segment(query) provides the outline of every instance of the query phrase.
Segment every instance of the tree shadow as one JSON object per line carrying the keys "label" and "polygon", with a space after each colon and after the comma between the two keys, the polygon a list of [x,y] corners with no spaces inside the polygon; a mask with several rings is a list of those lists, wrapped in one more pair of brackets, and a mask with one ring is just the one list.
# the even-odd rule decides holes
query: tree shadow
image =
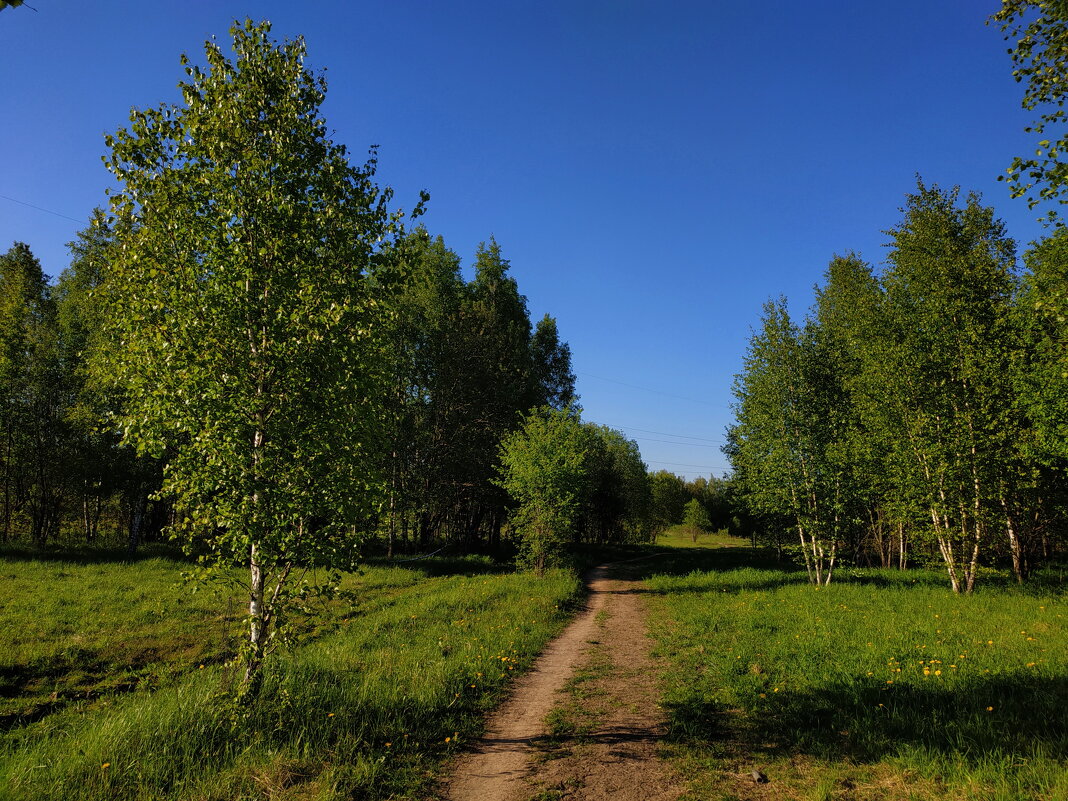
{"label": "tree shadow", "polygon": [[824,759],[874,763],[900,752],[905,745],[979,766],[992,755],[1044,754],[1056,760],[1068,757],[1068,717],[1063,714],[1068,701],[1068,678],[1019,675],[975,678],[947,690],[934,681],[928,686],[874,684],[858,692],[856,684],[835,683],[807,692],[780,692],[761,701],[761,706],[744,712],[729,709],[698,695],[666,704],[673,740],[694,744],[729,746],[732,734],[738,741],[735,745],[749,753],[761,752],[770,757],[804,754]]}
{"label": "tree shadow", "polygon": [[498,561],[489,556],[475,555],[430,555],[421,557],[404,557],[400,558],[372,557],[361,561],[361,565],[369,567],[395,567],[417,572],[428,578],[451,576],[499,575],[514,572],[516,567],[512,563]]}
{"label": "tree shadow", "polygon": [[185,554],[179,546],[163,543],[142,544],[134,553],[123,547],[82,545],[78,546],[48,545],[39,547],[17,544],[0,545],[0,562],[37,562],[88,565],[123,563],[127,564],[158,559],[164,559],[180,562],[193,563],[196,559]]}

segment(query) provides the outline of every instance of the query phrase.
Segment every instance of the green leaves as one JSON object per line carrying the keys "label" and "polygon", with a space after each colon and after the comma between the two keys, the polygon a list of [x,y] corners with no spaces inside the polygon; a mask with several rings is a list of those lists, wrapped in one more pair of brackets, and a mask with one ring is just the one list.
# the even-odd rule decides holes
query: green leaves
{"label": "green leaves", "polygon": [[251,568],[251,668],[261,655],[285,597],[290,566],[348,563],[355,543],[352,532],[377,509],[381,495],[380,458],[388,345],[375,282],[379,244],[402,232],[386,206],[390,193],[374,185],[375,152],[364,166],[349,165],[344,148],[329,141],[320,112],[326,82],[306,69],[303,41],[272,43],[269,23],[233,26],[233,61],[213,42],[205,43],[206,69],[189,68],[180,86],[186,104],[132,112],[130,126],[113,134],[107,164],[122,187],[111,199],[119,248],[103,285],[112,315],[106,324],[110,346],[101,353],[96,373],[124,390],[128,399],[120,421],[140,452],[169,455],[162,492],[176,503],[186,542],[205,544],[219,564],[247,560]]}
{"label": "green leaves", "polygon": [[[1028,110],[1038,112],[1037,120],[1024,131],[1042,135],[1051,127],[1061,126],[1065,118],[1063,106],[1068,88],[1068,17],[1063,3],[1051,3],[1038,0],[1003,0],[1001,9],[988,20],[999,25],[1006,41],[1015,43],[1008,51],[1012,61],[1014,78],[1026,86],[1021,105]],[[1061,157],[1068,147],[1068,133],[1040,140],[1034,158],[1015,157],[1007,172],[1013,197],[1026,197],[1029,207],[1033,208],[1043,201],[1067,202],[1063,197],[1068,189],[1068,165]]]}

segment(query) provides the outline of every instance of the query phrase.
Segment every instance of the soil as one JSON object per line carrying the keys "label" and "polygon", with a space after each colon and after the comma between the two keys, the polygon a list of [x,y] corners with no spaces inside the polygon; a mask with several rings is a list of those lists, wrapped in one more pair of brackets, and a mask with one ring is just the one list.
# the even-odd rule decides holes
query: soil
{"label": "soil", "polygon": [[600,566],[589,575],[589,599],[585,610],[546,648],[529,673],[520,678],[510,699],[488,718],[485,734],[470,752],[457,761],[439,796],[452,801],[530,801],[534,799],[580,799],[592,801],[675,801],[683,791],[683,781],[660,759],[659,749],[666,732],[666,719],[658,704],[657,671],[647,633],[643,585],[612,566]]}

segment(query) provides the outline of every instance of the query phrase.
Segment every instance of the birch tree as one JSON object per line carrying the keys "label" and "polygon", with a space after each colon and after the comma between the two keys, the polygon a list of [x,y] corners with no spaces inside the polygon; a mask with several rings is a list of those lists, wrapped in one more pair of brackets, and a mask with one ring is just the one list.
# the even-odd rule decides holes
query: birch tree
{"label": "birch tree", "polygon": [[177,529],[210,566],[246,565],[248,602],[244,690],[252,691],[290,600],[305,591],[306,571],[313,566],[345,566],[352,558],[353,533],[379,503],[383,483],[376,471],[386,374],[380,320],[379,244],[400,226],[400,214],[387,211],[390,193],[374,184],[375,156],[362,166],[350,165],[345,148],[330,141],[320,110],[327,89],[324,79],[306,69],[303,40],[272,43],[269,23],[234,25],[231,59],[215,41],[205,43],[206,68],[195,66],[183,55],[182,104],[132,111],[129,126],[107,137],[107,165],[120,185],[111,204],[119,250],[102,284],[112,313],[97,373],[124,388],[127,400],[119,424],[140,453],[168,456],[161,492],[177,505]]}
{"label": "birch tree", "polygon": [[894,450],[904,468],[897,476],[899,490],[922,505],[955,593],[972,592],[983,544],[1002,525],[1013,537],[1011,520],[1006,517],[1006,503],[1015,491],[1012,466],[1017,458],[1010,355],[1015,346],[1009,316],[1014,289],[1014,243],[1005,234],[1003,226],[974,194],[958,207],[958,192],[920,185],[916,193],[908,196],[902,222],[891,231],[891,252],[883,281],[886,297],[884,343],[879,355],[883,392],[894,412]]}
{"label": "birch tree", "polygon": [[827,355],[815,324],[800,329],[791,321],[784,300],[766,303],[761,328],[751,339],[743,373],[737,376],[734,384],[736,423],[729,435],[728,452],[752,509],[763,515],[786,517],[796,532],[810,582],[818,586],[830,584],[837,559],[843,524],[843,503],[846,496],[845,467],[838,459],[835,421],[842,394],[834,371],[824,362]]}

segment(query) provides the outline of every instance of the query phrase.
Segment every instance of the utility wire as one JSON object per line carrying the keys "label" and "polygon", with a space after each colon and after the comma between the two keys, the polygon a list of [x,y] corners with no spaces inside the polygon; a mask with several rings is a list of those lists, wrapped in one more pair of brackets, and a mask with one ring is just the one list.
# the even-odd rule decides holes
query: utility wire
{"label": "utility wire", "polygon": [[718,466],[698,465],[666,462],[654,460],[644,460],[651,464],[657,464],[695,468],[713,470],[730,470],[729,466]]}
{"label": "utility wire", "polygon": [[682,442],[642,437],[633,437],[632,439],[640,441],[646,441],[663,443],[676,445],[697,447],[714,448],[718,448],[721,446],[713,444],[697,443]]}
{"label": "utility wire", "polygon": [[[614,427],[628,430],[673,437],[684,439],[692,439],[707,442],[723,444],[725,440],[719,439],[708,438],[686,435],[679,435],[667,432],[653,431],[631,426],[618,425],[614,426],[610,423],[605,423],[610,427]],[[680,444],[688,444],[686,443],[677,443]]]}
{"label": "utility wire", "polygon": [[76,223],[81,223],[86,222],[83,220],[79,220],[64,214],[39,206],[1,194],[0,193],[0,198],[37,210],[57,216]]}

